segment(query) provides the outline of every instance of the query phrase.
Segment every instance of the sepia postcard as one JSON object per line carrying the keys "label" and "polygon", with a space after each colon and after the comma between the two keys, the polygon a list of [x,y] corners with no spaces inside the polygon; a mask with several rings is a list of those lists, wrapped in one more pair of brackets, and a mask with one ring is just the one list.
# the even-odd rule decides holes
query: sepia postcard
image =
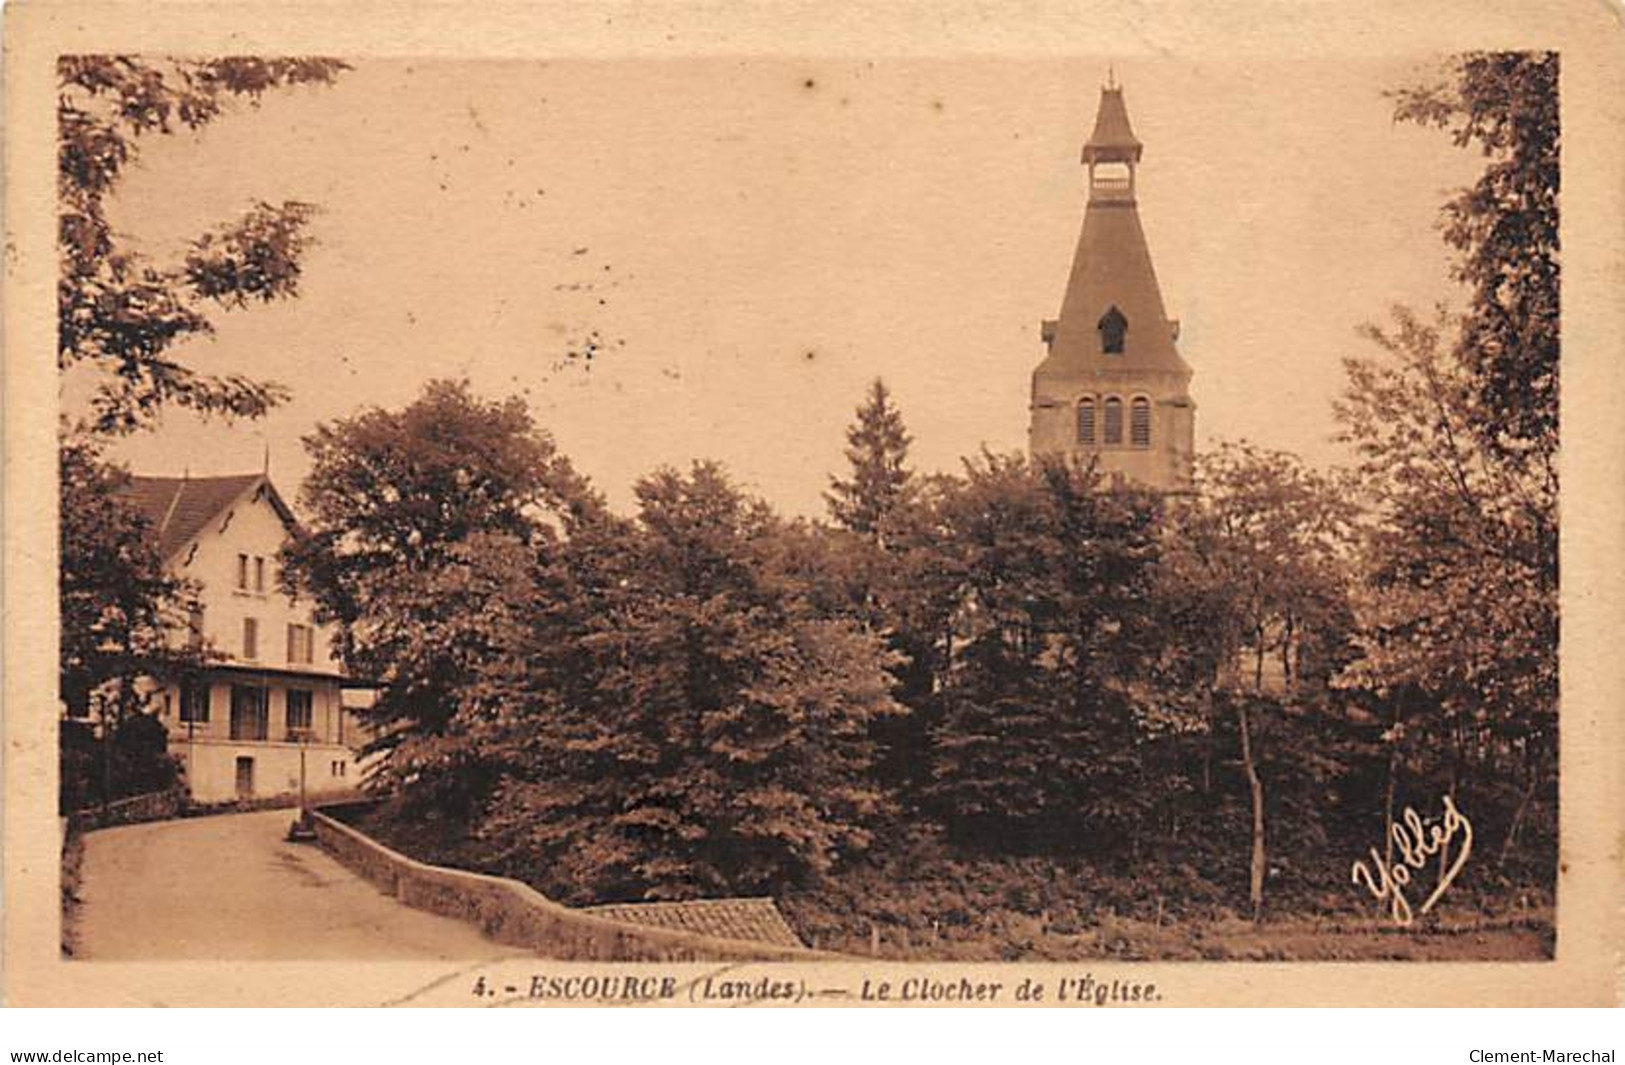
{"label": "sepia postcard", "polygon": [[1625,75],[1619,5],[1159,3],[289,5],[21,1],[5,13],[5,1000],[16,1005],[844,1006],[1611,1005],[1621,989],[1622,782],[1625,321]]}

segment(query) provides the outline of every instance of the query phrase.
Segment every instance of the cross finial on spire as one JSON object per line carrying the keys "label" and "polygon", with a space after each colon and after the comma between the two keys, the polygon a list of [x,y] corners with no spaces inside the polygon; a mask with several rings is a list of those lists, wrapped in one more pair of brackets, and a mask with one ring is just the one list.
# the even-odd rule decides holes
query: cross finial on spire
{"label": "cross finial on spire", "polygon": [[1114,70],[1113,66],[1109,63],[1108,68],[1108,76],[1106,88],[1114,90],[1118,87],[1117,86],[1115,81]]}

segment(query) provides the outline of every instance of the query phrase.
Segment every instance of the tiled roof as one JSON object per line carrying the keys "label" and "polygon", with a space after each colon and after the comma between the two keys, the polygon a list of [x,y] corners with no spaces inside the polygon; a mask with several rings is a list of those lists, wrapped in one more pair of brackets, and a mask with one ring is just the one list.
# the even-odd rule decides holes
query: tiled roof
{"label": "tiled roof", "polygon": [[731,898],[672,902],[622,903],[586,907],[588,913],[630,923],[690,932],[713,937],[765,943],[779,946],[801,948],[805,947],[770,897],[755,898]]}
{"label": "tiled roof", "polygon": [[148,520],[157,539],[161,557],[168,559],[198,535],[211,520],[260,482],[265,482],[274,506],[288,518],[287,508],[261,473],[230,476],[193,478],[131,476],[123,494]]}

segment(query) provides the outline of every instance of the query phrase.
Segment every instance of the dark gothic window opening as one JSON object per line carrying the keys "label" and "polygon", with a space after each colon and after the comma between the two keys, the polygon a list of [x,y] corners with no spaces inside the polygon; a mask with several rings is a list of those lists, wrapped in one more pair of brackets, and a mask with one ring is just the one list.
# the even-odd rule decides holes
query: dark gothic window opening
{"label": "dark gothic window opening", "polygon": [[1109,308],[1100,320],[1097,327],[1101,335],[1102,351],[1107,354],[1122,354],[1125,349],[1126,333],[1128,324],[1126,318],[1115,305]]}

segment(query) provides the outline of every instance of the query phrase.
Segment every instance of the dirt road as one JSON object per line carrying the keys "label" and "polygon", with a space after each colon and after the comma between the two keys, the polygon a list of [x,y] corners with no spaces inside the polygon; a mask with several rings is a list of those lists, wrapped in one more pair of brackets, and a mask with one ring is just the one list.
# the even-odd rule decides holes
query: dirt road
{"label": "dirt road", "polygon": [[293,812],[275,810],[104,829],[85,836],[77,956],[91,960],[223,959],[240,960],[478,960],[525,955],[520,950],[495,943],[465,923],[404,907],[343,867],[311,844],[292,844],[282,839]]}

